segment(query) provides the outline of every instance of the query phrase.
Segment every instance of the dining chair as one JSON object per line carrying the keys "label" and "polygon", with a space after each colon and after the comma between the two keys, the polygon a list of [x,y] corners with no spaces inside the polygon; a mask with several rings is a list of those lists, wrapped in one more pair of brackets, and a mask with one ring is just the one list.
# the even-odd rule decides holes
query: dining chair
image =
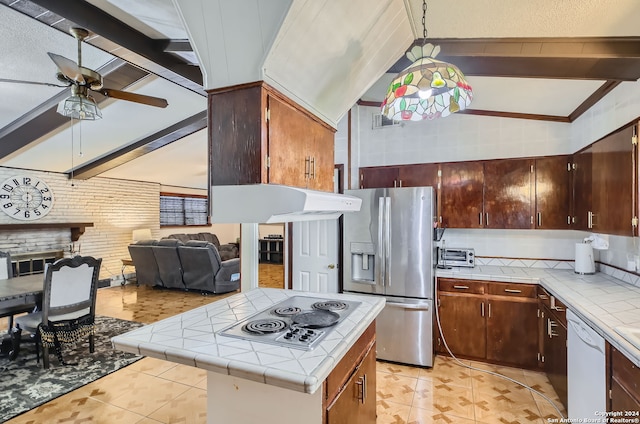
{"label": "dining chair", "polygon": [[33,335],[36,343],[37,360],[39,364],[39,353],[41,347],[43,356],[43,365],[45,369],[49,368],[49,348],[53,347],[60,363],[67,366],[63,359],[61,349],[61,343],[74,343],[88,337],[89,341],[90,352],[94,353],[95,312],[98,278],[102,259],[89,256],[76,256],[72,258],[63,258],[51,264],[46,264],[43,289],[42,310],[19,316],[15,318],[16,328],[27,331]]}

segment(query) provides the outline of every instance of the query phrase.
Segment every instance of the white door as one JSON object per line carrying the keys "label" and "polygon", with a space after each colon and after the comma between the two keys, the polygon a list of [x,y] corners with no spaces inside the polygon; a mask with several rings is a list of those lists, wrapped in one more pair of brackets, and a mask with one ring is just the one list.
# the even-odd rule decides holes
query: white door
{"label": "white door", "polygon": [[292,273],[293,277],[292,286],[293,290],[334,293],[338,293],[338,219],[328,220],[297,222],[293,223]]}

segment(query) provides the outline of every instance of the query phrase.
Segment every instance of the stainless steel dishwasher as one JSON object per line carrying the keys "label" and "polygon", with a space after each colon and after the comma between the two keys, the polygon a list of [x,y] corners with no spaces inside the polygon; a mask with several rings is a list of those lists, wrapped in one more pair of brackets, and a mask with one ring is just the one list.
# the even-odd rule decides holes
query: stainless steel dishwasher
{"label": "stainless steel dishwasher", "polygon": [[605,351],[605,340],[588,325],[570,310],[566,310],[568,333],[567,337],[568,375],[568,418],[578,422],[587,418],[602,418],[597,414],[606,411],[606,374]]}

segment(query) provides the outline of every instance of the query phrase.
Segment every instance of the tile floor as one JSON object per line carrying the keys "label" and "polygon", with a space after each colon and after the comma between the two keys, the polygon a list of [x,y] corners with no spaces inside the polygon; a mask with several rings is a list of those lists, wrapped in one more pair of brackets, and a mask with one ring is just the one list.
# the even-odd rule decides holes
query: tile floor
{"label": "tile floor", "polygon": [[[551,406],[519,386],[486,374],[461,367],[449,358],[437,357],[434,368],[424,369],[382,362],[377,363],[377,424],[471,423],[496,424],[534,423],[541,424],[547,422],[546,418],[558,416]],[[151,358],[144,359],[8,421],[9,424],[28,423],[102,423],[109,424],[206,423],[206,373],[195,368]],[[129,285],[98,290],[97,314],[148,323],[218,300],[224,296],[205,296],[195,293],[170,292]],[[472,363],[477,367],[499,371],[531,385],[538,390],[555,399],[556,395],[543,374],[511,368],[500,368],[480,363]],[[282,267],[261,265],[260,286],[277,286]]]}

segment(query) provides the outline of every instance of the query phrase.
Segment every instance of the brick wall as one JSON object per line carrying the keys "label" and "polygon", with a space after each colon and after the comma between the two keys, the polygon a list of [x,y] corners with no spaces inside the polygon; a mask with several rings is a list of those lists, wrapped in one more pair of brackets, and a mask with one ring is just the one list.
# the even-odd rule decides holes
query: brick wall
{"label": "brick wall", "polygon": [[[119,277],[121,266],[121,258],[129,257],[127,246],[131,241],[132,230],[138,228],[151,228],[154,236],[159,235],[159,201],[160,185],[155,183],[129,181],[95,177],[88,180],[69,180],[65,174],[0,167],[0,182],[10,177],[20,175],[31,175],[46,182],[54,193],[54,203],[51,211],[43,218],[30,222],[42,224],[47,223],[92,222],[94,226],[88,227],[78,241],[82,254],[103,258],[100,279]],[[0,250],[19,253],[48,250],[62,250],[69,253],[71,238],[70,229],[40,229],[28,230],[0,231]],[[0,224],[19,224],[26,221],[18,221],[0,211]]]}

